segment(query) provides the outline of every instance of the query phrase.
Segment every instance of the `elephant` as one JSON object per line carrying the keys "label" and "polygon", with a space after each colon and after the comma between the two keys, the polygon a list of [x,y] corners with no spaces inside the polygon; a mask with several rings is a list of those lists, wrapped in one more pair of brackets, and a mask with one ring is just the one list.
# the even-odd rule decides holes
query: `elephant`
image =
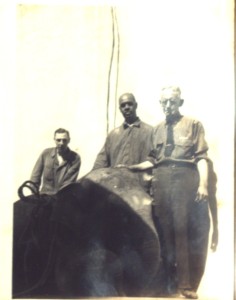
{"label": "elephant", "polygon": [[143,189],[140,185],[135,174],[124,168],[105,168],[91,171],[76,182],[65,187],[53,196],[35,193],[29,196],[24,196],[21,189],[20,198],[14,204],[13,257],[13,298],[62,298],[115,297],[119,296],[136,297],[152,296],[152,288],[158,289],[158,283],[161,287],[160,264],[161,260],[159,239],[152,218],[152,199]]}

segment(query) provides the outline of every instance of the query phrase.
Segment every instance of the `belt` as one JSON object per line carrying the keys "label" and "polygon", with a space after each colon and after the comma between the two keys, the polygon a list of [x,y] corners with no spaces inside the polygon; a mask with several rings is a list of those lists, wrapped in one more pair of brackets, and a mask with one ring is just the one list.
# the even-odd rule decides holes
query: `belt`
{"label": "belt", "polygon": [[171,168],[180,167],[186,167],[194,169],[196,168],[196,164],[191,162],[175,161],[163,161],[156,165],[156,168],[161,167],[173,167]]}

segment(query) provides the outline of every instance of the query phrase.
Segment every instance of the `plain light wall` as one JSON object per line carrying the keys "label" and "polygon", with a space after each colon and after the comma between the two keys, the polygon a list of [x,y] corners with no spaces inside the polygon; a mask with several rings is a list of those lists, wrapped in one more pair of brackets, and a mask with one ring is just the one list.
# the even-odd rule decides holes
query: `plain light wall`
{"label": "plain light wall", "polygon": [[[98,152],[104,143],[106,135],[106,117],[109,68],[112,50],[112,18],[110,5],[49,5],[45,5],[33,4],[13,5],[0,7],[2,27],[0,32],[5,42],[1,50],[0,66],[4,72],[0,73],[0,87],[2,102],[2,121],[3,137],[8,139],[9,147],[2,149],[2,160],[6,170],[2,183],[5,187],[3,211],[7,212],[8,220],[3,221],[3,230],[6,230],[12,215],[11,206],[17,199],[17,187],[29,178],[34,164],[43,149],[54,146],[53,135],[56,128],[63,127],[71,132],[70,148],[77,151],[83,159],[79,178],[90,171]],[[192,1],[163,1],[131,5],[113,4],[116,15],[120,40],[119,65],[117,65],[117,35],[114,53],[114,63],[111,72],[110,100],[109,111],[110,130],[122,122],[122,118],[118,110],[115,89],[116,72],[119,66],[117,96],[125,92],[133,92],[138,102],[138,114],[142,120],[154,126],[164,117],[158,102],[161,86],[168,84],[178,84],[182,90],[182,96],[185,100],[182,112],[201,121],[204,125],[209,146],[209,155],[213,159],[218,179],[217,194],[219,206],[220,226],[222,232],[218,252],[208,258],[208,264],[205,276],[199,292],[209,299],[231,300],[233,276],[232,262],[233,256],[233,195],[234,173],[233,167],[234,141],[234,109],[233,28],[233,1],[208,0]],[[221,270],[220,275],[214,270],[216,264]],[[225,272],[228,276],[227,283],[222,276]],[[11,238],[4,233],[7,244]],[[3,248],[2,257],[7,255]],[[114,117],[115,106],[118,112]]]}
{"label": "plain light wall", "polygon": [[[83,7],[72,5],[19,5],[17,9],[16,86],[15,121],[15,140],[17,147],[14,159],[18,167],[15,176],[16,187],[29,177],[34,163],[41,151],[46,147],[54,146],[53,133],[58,127],[68,128],[71,133],[71,147],[81,153],[82,161],[80,177],[89,172],[106,136],[106,107],[108,83],[108,74],[112,48],[112,22],[110,6],[97,6]],[[203,121],[210,150],[209,152],[215,164],[219,178],[233,172],[231,163],[233,152],[233,117],[233,40],[232,13],[229,0],[226,5],[219,1],[181,2],[161,1],[156,5],[116,6],[116,14],[120,38],[120,52],[118,86],[117,96],[127,91],[134,93],[138,102],[138,114],[145,122],[156,125],[163,117],[158,101],[161,87],[166,84],[179,84],[182,89],[182,95],[185,100],[182,112]],[[114,88],[115,75],[117,66],[114,61],[111,80],[110,111],[110,131],[114,122],[114,106],[116,102]],[[225,197],[225,189],[219,184],[218,191],[220,199]],[[122,119],[118,110],[115,125],[120,125]],[[27,139],[22,139],[19,131],[23,132]],[[229,182],[232,188],[232,175]],[[118,55],[116,47],[114,55]],[[27,150],[27,159],[24,158]]]}

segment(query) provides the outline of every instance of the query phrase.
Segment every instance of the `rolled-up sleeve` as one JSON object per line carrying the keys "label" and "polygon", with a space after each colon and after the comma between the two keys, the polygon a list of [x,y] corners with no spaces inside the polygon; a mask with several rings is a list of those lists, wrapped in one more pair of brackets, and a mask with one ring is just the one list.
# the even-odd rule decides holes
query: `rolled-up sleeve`
{"label": "rolled-up sleeve", "polygon": [[197,162],[202,159],[208,159],[207,150],[208,152],[208,145],[205,139],[205,131],[203,126],[200,121],[196,121],[193,123],[194,129],[193,127],[194,145],[194,151],[195,161]]}

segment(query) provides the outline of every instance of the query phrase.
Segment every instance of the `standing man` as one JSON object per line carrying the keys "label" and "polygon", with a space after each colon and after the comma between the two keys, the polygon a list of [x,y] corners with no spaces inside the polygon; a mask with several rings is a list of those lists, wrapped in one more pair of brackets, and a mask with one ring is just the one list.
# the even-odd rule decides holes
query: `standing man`
{"label": "standing man", "polygon": [[155,127],[153,134],[153,148],[147,160],[141,164],[130,166],[129,169],[134,170],[144,170],[149,168],[153,168],[153,179],[152,184],[154,200],[154,217],[161,242],[163,262],[167,275],[167,291],[170,293],[175,293],[175,284],[182,295],[190,299],[197,299],[198,296],[196,292],[204,271],[208,244],[209,225],[208,202],[208,162],[207,153],[208,147],[204,135],[204,129],[202,125],[199,121],[186,117],[180,114],[179,109],[183,104],[180,88],[175,86],[169,86],[162,89],[160,103],[166,117],[165,120]]}
{"label": "standing man", "polygon": [[62,128],[60,128],[55,131],[54,135],[54,139],[56,147],[45,149],[40,156],[37,161],[32,172],[31,178],[30,180],[36,184],[40,188],[42,182],[40,193],[45,194],[51,195],[56,194],[59,190],[67,185],[76,181],[79,171],[81,163],[80,156],[75,152],[70,150],[68,146],[70,140],[70,136],[69,131]]}
{"label": "standing man", "polygon": [[[103,168],[110,167],[114,167],[118,165],[127,165],[136,164],[141,162],[145,160],[151,148],[151,139],[152,127],[139,119],[136,113],[137,107],[138,105],[133,94],[129,93],[125,93],[119,97],[119,108],[124,118],[124,123],[120,127],[116,128],[108,134],[106,139],[105,144],[98,155],[94,164],[93,169]],[[140,182],[145,188],[145,181],[140,177]]]}

